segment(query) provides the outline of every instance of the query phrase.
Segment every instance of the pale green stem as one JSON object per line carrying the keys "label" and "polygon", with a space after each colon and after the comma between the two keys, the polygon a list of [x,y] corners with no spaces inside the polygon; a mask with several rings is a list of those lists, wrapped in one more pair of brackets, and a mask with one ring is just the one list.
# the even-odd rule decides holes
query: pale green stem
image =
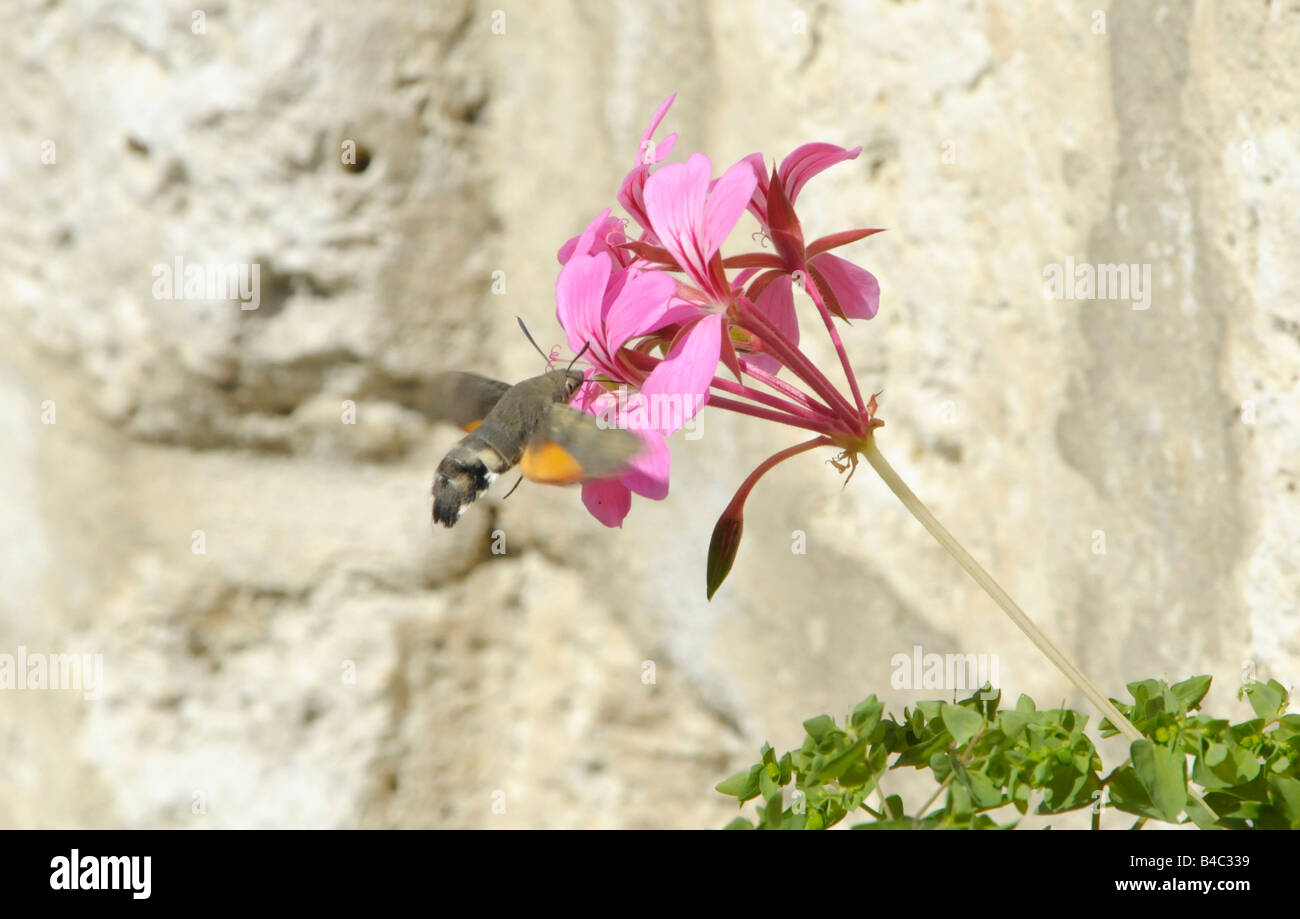
{"label": "pale green stem", "polygon": [[[877,448],[874,437],[868,437],[862,450],[866,459],[904,505],[957,562],[1001,608],[1013,622],[1056,667],[1064,674],[1129,741],[1145,739],[1138,730],[1068,657],[1056,647],[984,568],[977,562],[934,516],[892,468]],[[1200,794],[1189,786],[1189,794],[1209,810]]]}

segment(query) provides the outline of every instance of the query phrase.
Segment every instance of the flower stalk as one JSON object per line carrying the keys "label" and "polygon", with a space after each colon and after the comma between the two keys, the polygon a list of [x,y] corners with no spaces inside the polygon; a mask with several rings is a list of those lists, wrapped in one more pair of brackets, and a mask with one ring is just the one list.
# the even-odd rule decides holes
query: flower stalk
{"label": "flower stalk", "polygon": [[[877,447],[874,437],[869,437],[861,453],[889,488],[908,510],[935,539],[998,605],[1044,656],[1065,675],[1123,736],[1131,742],[1145,739],[1143,735],[1069,658],[1055,646],[1014,600],[951,534],[894,470]],[[1197,790],[1188,786],[1188,794],[1213,815],[1212,811]]]}
{"label": "flower stalk", "polygon": [[950,533],[901,478],[881,453],[872,437],[867,440],[862,455],[907,509],[935,539],[1001,608],[1012,621],[1055,666],[1131,741],[1142,739],[1142,735],[1136,728],[1070,659],[1055,646],[1011,597]]}

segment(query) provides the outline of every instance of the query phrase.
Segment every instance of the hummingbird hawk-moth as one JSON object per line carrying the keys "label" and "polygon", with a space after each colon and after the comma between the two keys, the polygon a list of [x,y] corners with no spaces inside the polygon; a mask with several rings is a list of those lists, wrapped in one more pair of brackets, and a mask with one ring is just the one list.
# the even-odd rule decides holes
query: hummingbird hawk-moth
{"label": "hummingbird hawk-moth", "polygon": [[513,385],[470,373],[448,372],[434,378],[435,417],[453,422],[468,432],[441,460],[433,481],[433,521],[452,528],[468,506],[501,474],[518,465],[524,478],[556,485],[617,476],[642,449],[641,439],[625,429],[602,428],[595,417],[566,404],[585,381],[581,369],[551,370]]}

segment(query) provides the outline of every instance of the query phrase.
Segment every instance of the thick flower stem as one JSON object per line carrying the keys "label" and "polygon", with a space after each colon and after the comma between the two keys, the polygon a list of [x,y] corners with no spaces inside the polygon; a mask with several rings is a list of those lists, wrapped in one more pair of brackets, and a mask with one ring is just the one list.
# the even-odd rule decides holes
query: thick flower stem
{"label": "thick flower stem", "polygon": [[[1035,645],[1093,704],[1129,741],[1143,740],[1144,736],[1064,653],[1056,647],[984,568],[966,551],[911,490],[884,458],[876,446],[874,437],[869,437],[861,453],[904,505],[957,562],[984,590]],[[1197,790],[1189,786],[1187,793],[1213,816],[1214,812]]]}
{"label": "thick flower stem", "polygon": [[[1142,734],[1088,678],[1041,630],[998,583],[944,527],[898,475],[881,454],[874,437],[869,437],[861,453],[907,509],[948,552],[1002,609],[1049,661],[1054,664],[1123,735],[1131,741],[1145,740]],[[1188,785],[1187,794],[1214,817],[1214,812],[1196,789]]]}
{"label": "thick flower stem", "polygon": [[1144,737],[1131,722],[1121,714],[1111,701],[1055,646],[1006,592],[945,528],[902,480],[881,454],[873,438],[868,438],[862,454],[904,505],[968,574],[972,577],[1046,657],[1130,740],[1140,740]]}

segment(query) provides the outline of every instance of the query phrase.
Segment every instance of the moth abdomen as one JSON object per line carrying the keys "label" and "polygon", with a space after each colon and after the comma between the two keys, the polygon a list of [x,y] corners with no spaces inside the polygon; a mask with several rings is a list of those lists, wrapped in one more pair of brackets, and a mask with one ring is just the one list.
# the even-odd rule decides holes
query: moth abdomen
{"label": "moth abdomen", "polygon": [[509,465],[491,448],[483,444],[476,449],[472,434],[450,451],[440,463],[434,478],[432,491],[434,499],[433,512],[434,522],[450,528],[458,521],[467,506],[482,494]]}

